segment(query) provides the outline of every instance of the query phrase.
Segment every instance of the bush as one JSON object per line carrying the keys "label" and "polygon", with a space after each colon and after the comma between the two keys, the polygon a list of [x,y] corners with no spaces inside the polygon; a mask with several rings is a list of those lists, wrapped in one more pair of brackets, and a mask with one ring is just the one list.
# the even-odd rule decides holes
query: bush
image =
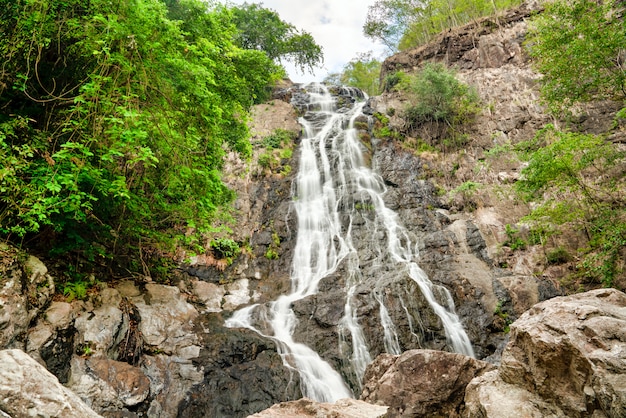
{"label": "bush", "polygon": [[233,240],[228,238],[218,238],[211,241],[210,245],[213,252],[218,258],[225,259],[232,261],[241,251],[239,244]]}
{"label": "bush", "polygon": [[409,130],[414,130],[425,124],[432,123],[443,127],[443,133],[454,137],[458,135],[458,131],[462,125],[470,123],[480,110],[480,100],[476,90],[457,80],[453,71],[438,63],[427,63],[422,70],[412,76],[404,77],[398,88],[405,91],[409,98],[411,103],[405,110],[404,116],[407,122]]}
{"label": "bush", "polygon": [[626,259],[626,202],[623,197],[626,190],[624,161],[626,154],[620,147],[599,136],[559,131],[551,125],[538,133],[534,140],[520,146],[520,156],[529,162],[515,186],[523,198],[534,203],[534,210],[524,219],[547,231],[560,227],[583,231],[588,239],[588,247],[579,249],[582,256],[579,274],[605,286],[612,286],[623,274],[623,266]]}
{"label": "bush", "polygon": [[[248,156],[251,151],[245,122],[246,112],[265,88],[284,73],[261,51],[243,50],[232,43],[234,27],[227,12],[212,10],[199,0],[185,0],[180,21],[171,20],[166,4],[159,0],[131,0],[122,2],[71,0],[15,0],[2,10],[0,48],[5,61],[0,72],[0,221],[0,233],[11,240],[46,244],[41,250],[62,252],[100,263],[117,255],[118,260],[141,260],[140,270],[152,255],[156,259],[181,243],[183,230],[193,229],[197,235],[211,230],[212,222],[234,195],[221,181],[220,172],[227,148]],[[130,269],[130,261],[121,266]]]}

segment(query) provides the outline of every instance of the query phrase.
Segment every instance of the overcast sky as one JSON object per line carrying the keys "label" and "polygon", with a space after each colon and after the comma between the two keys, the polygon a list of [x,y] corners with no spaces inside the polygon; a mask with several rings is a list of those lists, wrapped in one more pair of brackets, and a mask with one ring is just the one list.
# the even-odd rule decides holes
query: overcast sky
{"label": "overcast sky", "polygon": [[363,35],[362,29],[369,6],[374,4],[375,0],[265,0],[261,1],[249,0],[229,0],[233,4],[254,3],[262,3],[263,7],[276,11],[282,20],[293,25],[299,30],[309,32],[323,49],[324,59],[324,66],[312,75],[308,73],[303,75],[296,72],[292,66],[286,65],[291,81],[298,82],[320,81],[330,72],[338,72],[342,70],[343,66],[360,53],[373,52],[377,58],[381,60],[384,47],[379,43],[374,43]]}

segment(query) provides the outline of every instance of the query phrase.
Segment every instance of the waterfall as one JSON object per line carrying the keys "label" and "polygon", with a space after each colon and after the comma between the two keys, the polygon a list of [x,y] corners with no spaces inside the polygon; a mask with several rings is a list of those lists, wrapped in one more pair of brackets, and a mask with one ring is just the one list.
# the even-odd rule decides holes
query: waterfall
{"label": "waterfall", "polygon": [[[386,206],[383,200],[386,187],[382,178],[366,164],[355,120],[363,115],[364,99],[338,109],[336,99],[323,84],[305,86],[309,96],[309,111],[299,120],[305,129],[301,145],[299,170],[294,184],[293,204],[297,218],[297,236],[292,263],[291,278],[291,292],[266,305],[255,305],[237,311],[225,324],[230,327],[246,327],[274,340],[286,366],[299,372],[303,396],[324,402],[354,396],[342,376],[310,348],[293,340],[297,319],[291,307],[293,302],[317,293],[320,280],[337,271],[342,262],[346,267],[347,274],[345,293],[344,315],[338,330],[341,340],[349,335],[351,342],[351,355],[347,360],[357,381],[361,381],[366,367],[372,360],[362,328],[358,321],[354,300],[357,286],[362,285],[363,278],[359,271],[359,256],[352,237],[353,220],[357,210],[367,210],[371,215],[371,237],[382,237],[371,250],[376,254],[375,262],[392,264],[394,270],[402,271],[415,282],[442,324],[449,344],[454,351],[473,356],[472,347],[455,312],[451,297],[445,288],[433,285],[417,263],[418,254],[408,232],[400,223],[397,214]],[[396,329],[386,307],[384,289],[373,288],[368,290],[379,305],[380,324],[384,332],[384,346],[391,354],[399,354],[401,350]],[[350,96],[357,96],[359,92],[349,90]],[[402,300],[402,309],[409,313]]]}

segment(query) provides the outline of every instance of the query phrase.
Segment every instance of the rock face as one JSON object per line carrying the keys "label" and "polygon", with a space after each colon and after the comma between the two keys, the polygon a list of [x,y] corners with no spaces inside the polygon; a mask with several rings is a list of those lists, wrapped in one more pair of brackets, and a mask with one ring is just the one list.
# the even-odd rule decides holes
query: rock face
{"label": "rock face", "polygon": [[364,380],[364,387],[361,399],[371,403],[389,406],[387,417],[459,417],[465,395],[465,387],[472,379],[494,369],[494,365],[458,354],[429,350],[409,350],[398,356],[386,354],[381,355],[368,367]]}
{"label": "rock face", "polygon": [[471,382],[466,391],[466,417],[506,417],[512,413],[535,417],[626,417],[626,303],[626,294],[613,289],[601,289],[577,295],[557,298],[536,305],[524,314],[511,327],[510,341],[502,355],[502,362],[498,371],[487,374]]}
{"label": "rock face", "polygon": [[55,291],[54,282],[45,265],[37,257],[29,256],[24,260],[20,260],[21,255],[17,250],[4,244],[0,244],[0,331],[0,348],[14,347],[20,348],[19,340],[23,340],[31,322],[49,302]]}
{"label": "rock face", "polygon": [[88,407],[79,397],[59,383],[57,379],[42,366],[22,351],[14,349],[0,351],[0,412],[1,416],[18,417],[29,417],[33,416],[44,417],[95,418],[101,417]]}
{"label": "rock face", "polygon": [[352,399],[342,399],[332,404],[316,402],[305,398],[296,401],[281,403],[263,411],[250,416],[249,418],[319,418],[323,417],[344,418],[381,418],[386,416],[387,406],[373,405],[365,402]]}
{"label": "rock face", "polygon": [[285,368],[273,342],[247,329],[228,329],[223,327],[224,320],[220,315],[208,314],[198,323],[198,333],[202,338],[202,350],[193,362],[204,370],[203,380],[188,390],[184,400],[178,406],[177,416],[188,418],[214,417],[219,418],[243,417],[267,408],[276,403],[300,398],[299,378],[296,372]]}

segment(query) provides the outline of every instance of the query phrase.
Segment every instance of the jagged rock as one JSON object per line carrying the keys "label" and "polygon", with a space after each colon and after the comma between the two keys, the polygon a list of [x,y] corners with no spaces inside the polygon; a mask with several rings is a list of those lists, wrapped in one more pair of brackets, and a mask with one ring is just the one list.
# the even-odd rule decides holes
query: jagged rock
{"label": "jagged rock", "polygon": [[339,400],[334,403],[321,403],[313,401],[309,399],[304,398],[299,400],[278,404],[266,410],[249,416],[249,418],[313,418],[322,417],[345,418],[377,418],[386,416],[387,406],[373,405],[362,401],[351,399],[343,399]]}
{"label": "jagged rock", "polygon": [[33,417],[94,418],[101,417],[91,409],[75,394],[60,384],[58,380],[42,366],[22,351],[15,349],[0,351],[0,410],[10,417]]}
{"label": "jagged rock", "polygon": [[23,341],[31,321],[49,304],[55,289],[54,282],[46,267],[40,260],[33,256],[29,256],[25,261],[20,261],[18,249],[0,243],[0,331],[0,348],[14,347],[19,348],[24,348]]}
{"label": "jagged rock", "polygon": [[226,291],[223,287],[215,284],[199,280],[193,280],[192,285],[193,291],[200,303],[204,304],[204,312],[220,312],[222,309],[222,301]]}
{"label": "jagged rock", "polygon": [[141,316],[140,329],[145,343],[168,354],[175,354],[179,349],[191,346],[196,344],[197,338],[193,332],[193,321],[198,315],[197,310],[182,297],[178,288],[150,283],[146,285],[146,292],[143,298],[139,297],[132,299]]}
{"label": "jagged rock", "polygon": [[150,393],[150,381],[140,368],[125,363],[103,358],[85,359],[76,356],[72,361],[72,376],[67,386],[88,403],[92,409],[102,412],[119,410],[137,405],[144,401]]}
{"label": "jagged rock", "polygon": [[[444,32],[436,39],[422,46],[393,55],[385,60],[381,69],[381,81],[388,75],[400,70],[412,70],[418,67],[422,62],[430,60],[443,61],[449,64],[454,63],[464,68],[475,68],[500,66],[513,62],[519,62],[523,60],[519,33],[514,31],[503,37],[502,32],[529,17],[541,7],[538,2],[526,1],[521,6],[507,10],[504,14],[477,19],[468,24]],[[496,36],[491,35],[497,32]]]}
{"label": "jagged rock", "polygon": [[202,382],[187,391],[185,399],[179,405],[178,416],[189,418],[199,417],[232,418],[243,417],[265,409],[277,403],[301,398],[298,373],[286,368],[272,341],[246,329],[224,329],[222,317],[216,314],[206,314],[199,318],[197,332],[202,338],[202,350],[193,363],[203,370],[204,376]]}
{"label": "jagged rock", "polygon": [[180,405],[194,385],[201,383],[204,377],[202,369],[193,364],[192,359],[198,358],[200,351],[199,347],[194,346],[182,351],[180,357],[161,354],[150,356],[144,355],[141,364],[142,371],[149,377],[151,385],[151,393],[153,397],[148,409],[147,416],[155,418],[166,418],[178,416],[178,410]]}
{"label": "jagged rock", "polygon": [[494,407],[493,403],[507,397],[514,410],[525,411],[531,416],[578,417],[617,417],[626,416],[626,316],[626,294],[613,289],[601,289],[572,296],[560,297],[537,304],[519,318],[511,327],[510,341],[502,354],[501,365],[497,375],[493,374],[472,382],[466,390],[467,417],[504,417],[502,409]]}
{"label": "jagged rock", "polygon": [[100,307],[91,312],[84,312],[75,320],[75,328],[79,331],[80,339],[79,344],[89,347],[93,351],[106,353],[116,344],[123,334],[122,329],[124,325],[123,318],[123,313],[118,306],[106,304]]}
{"label": "jagged rock", "polygon": [[472,380],[466,388],[465,401],[465,408],[462,416],[469,418],[505,418],[516,417],[539,418],[560,418],[565,416],[559,410],[545,401],[541,397],[518,386],[504,382],[499,377],[496,369]]}
{"label": "jagged rock", "polygon": [[465,393],[465,387],[474,378],[493,369],[494,365],[459,354],[429,350],[409,350],[398,356],[386,354],[381,355],[368,367],[364,380],[364,387],[361,399],[368,402],[390,406],[387,416],[392,417],[459,417]]}

